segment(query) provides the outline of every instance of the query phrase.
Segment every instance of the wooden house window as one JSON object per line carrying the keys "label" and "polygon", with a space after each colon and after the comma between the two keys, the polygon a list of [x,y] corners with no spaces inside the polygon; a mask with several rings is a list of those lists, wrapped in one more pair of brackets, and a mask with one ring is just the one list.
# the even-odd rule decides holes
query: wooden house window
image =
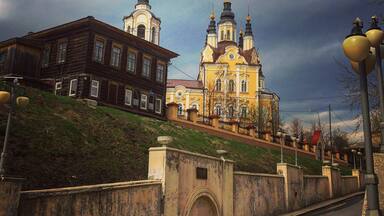
{"label": "wooden house window", "polygon": [[159,114],[163,113],[162,112],[162,100],[158,98],[157,98],[155,102],[155,112]]}
{"label": "wooden house window", "polygon": [[112,50],[111,59],[111,66],[118,68],[120,65],[121,52],[121,48],[117,46],[113,46]]}
{"label": "wooden house window", "polygon": [[138,106],[139,104],[139,99],[140,95],[138,91],[136,90],[134,91],[133,100],[133,104],[134,106]]}
{"label": "wooden house window", "polygon": [[140,104],[140,108],[144,110],[147,110],[147,95],[143,94],[141,96]]}
{"label": "wooden house window", "polygon": [[104,40],[100,39],[96,39],[94,49],[94,61],[101,63],[103,62],[104,56]]}
{"label": "wooden house window", "polygon": [[55,94],[56,96],[61,89],[62,89],[62,82],[56,82],[55,85]]}
{"label": "wooden house window", "polygon": [[137,29],[137,36],[143,39],[145,39],[145,35],[146,27],[143,25],[139,25]]}
{"label": "wooden house window", "polygon": [[58,48],[57,63],[62,64],[60,63],[65,63],[66,59],[67,49],[67,43],[66,41],[62,41],[58,43]]}
{"label": "wooden house window", "polygon": [[147,78],[150,78],[151,70],[151,59],[150,59],[146,57],[144,57],[143,62],[143,68],[142,75]]}
{"label": "wooden house window", "polygon": [[92,80],[91,85],[91,94],[90,92],[91,97],[96,97],[96,99],[99,95],[99,81],[95,80]]}
{"label": "wooden house window", "polygon": [[136,69],[136,53],[132,52],[128,52],[127,68],[127,71],[131,73],[135,73]]}
{"label": "wooden house window", "polygon": [[128,89],[125,89],[125,105],[131,106],[132,104],[132,90]]}
{"label": "wooden house window", "polygon": [[5,51],[1,52],[0,53],[0,64],[3,64],[6,60],[7,56],[7,52]]}
{"label": "wooden house window", "polygon": [[165,68],[163,64],[158,64],[157,66],[156,77],[156,81],[162,83],[164,82],[164,74]]}
{"label": "wooden house window", "polygon": [[47,45],[44,47],[43,56],[42,63],[42,67],[48,67],[50,59],[50,47],[51,46]]}
{"label": "wooden house window", "polygon": [[76,96],[78,84],[78,80],[76,79],[72,79],[70,82],[69,96]]}
{"label": "wooden house window", "polygon": [[149,98],[148,109],[150,110],[154,110],[154,103],[155,97],[151,95]]}

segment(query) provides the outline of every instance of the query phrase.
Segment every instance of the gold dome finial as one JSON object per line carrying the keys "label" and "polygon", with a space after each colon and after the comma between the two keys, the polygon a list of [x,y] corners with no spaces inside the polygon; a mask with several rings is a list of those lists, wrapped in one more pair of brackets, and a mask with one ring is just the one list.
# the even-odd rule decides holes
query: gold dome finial
{"label": "gold dome finial", "polygon": [[248,14],[246,18],[247,21],[251,21],[251,16]]}
{"label": "gold dome finial", "polygon": [[232,2],[229,0],[224,0],[224,3],[228,2]]}
{"label": "gold dome finial", "polygon": [[215,12],[212,10],[210,17],[211,20],[214,20],[215,18]]}
{"label": "gold dome finial", "polygon": [[244,29],[240,28],[240,33],[238,34],[243,35],[243,30]]}

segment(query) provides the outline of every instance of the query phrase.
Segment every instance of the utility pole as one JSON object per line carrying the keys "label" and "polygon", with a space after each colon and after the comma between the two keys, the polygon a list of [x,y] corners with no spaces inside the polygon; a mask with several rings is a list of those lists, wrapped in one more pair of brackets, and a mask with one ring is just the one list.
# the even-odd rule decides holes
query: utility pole
{"label": "utility pole", "polygon": [[332,134],[332,125],[331,110],[331,104],[329,104],[329,139],[331,151],[331,163],[332,165],[334,161],[333,160],[333,149]]}

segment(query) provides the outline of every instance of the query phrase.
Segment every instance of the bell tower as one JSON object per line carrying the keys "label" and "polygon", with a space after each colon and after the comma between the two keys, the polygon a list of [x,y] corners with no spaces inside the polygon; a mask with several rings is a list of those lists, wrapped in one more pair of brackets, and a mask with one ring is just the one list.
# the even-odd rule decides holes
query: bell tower
{"label": "bell tower", "polygon": [[236,34],[236,29],[235,14],[232,12],[231,5],[232,4],[230,0],[224,0],[224,7],[220,17],[220,20],[218,24],[218,28],[219,36],[218,40],[219,42],[224,41],[231,41],[236,42],[237,32]]}
{"label": "bell tower", "polygon": [[149,4],[149,0],[138,0],[137,4],[135,5],[135,9],[130,15],[123,18],[124,26],[124,31],[146,40],[155,44],[159,46],[160,40],[160,33],[161,27],[160,29],[161,20],[152,13],[151,9],[151,5]]}

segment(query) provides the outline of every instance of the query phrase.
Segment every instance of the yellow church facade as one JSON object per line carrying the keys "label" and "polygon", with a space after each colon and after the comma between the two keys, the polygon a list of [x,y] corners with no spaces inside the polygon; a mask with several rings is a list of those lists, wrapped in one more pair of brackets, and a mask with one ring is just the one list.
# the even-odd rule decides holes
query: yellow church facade
{"label": "yellow church facade", "polygon": [[[279,98],[275,93],[270,91],[265,88],[264,79],[261,62],[256,48],[255,48],[250,16],[246,18],[245,33],[241,30],[237,35],[237,24],[234,18],[235,16],[231,8],[231,1],[224,0],[224,8],[221,14],[219,22],[216,25],[216,19],[213,12],[210,17],[210,22],[207,32],[206,41],[201,54],[200,66],[198,76],[196,81],[200,83],[200,96],[194,95],[195,98],[199,98],[199,115],[209,116],[216,115],[220,116],[223,121],[247,119],[251,122],[260,121],[265,117],[266,124],[270,124],[272,120],[278,118]],[[178,103],[180,109],[191,108],[191,101],[187,103],[186,98],[180,97],[176,100],[174,96],[177,92],[174,84],[167,86],[167,102],[173,102]],[[186,88],[187,91],[195,92],[192,89]]]}

